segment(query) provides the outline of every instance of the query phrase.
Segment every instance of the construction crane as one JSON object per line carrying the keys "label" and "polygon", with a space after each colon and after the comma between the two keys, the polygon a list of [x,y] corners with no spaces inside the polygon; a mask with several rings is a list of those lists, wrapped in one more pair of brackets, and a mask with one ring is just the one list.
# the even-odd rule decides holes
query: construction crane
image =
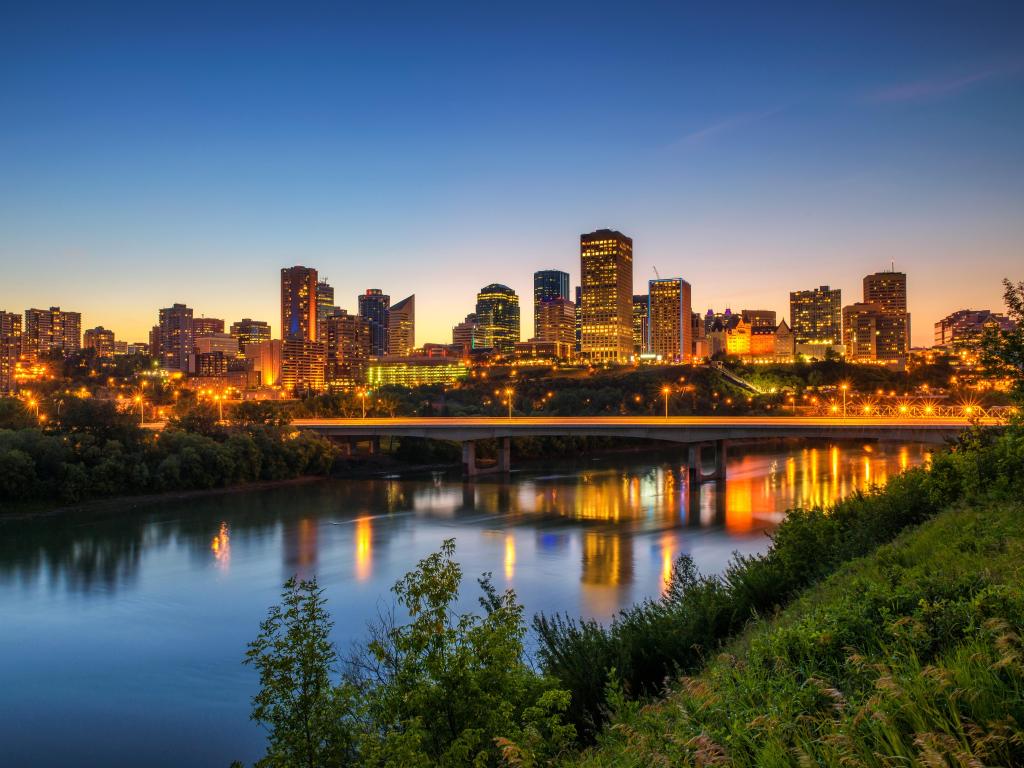
{"label": "construction crane", "polygon": [[652,268],[658,280],[661,280],[660,275],[656,267],[657,266],[652,265]]}

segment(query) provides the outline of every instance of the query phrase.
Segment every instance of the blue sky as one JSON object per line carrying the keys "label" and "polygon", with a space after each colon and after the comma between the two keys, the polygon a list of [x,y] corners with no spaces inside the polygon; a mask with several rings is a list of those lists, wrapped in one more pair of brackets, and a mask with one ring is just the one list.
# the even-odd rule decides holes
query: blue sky
{"label": "blue sky", "polygon": [[[903,3],[523,4],[387,4],[345,10],[337,4],[8,4],[0,15],[0,309],[61,304],[131,340],[144,339],[158,307],[185,301],[200,314],[278,320],[278,269],[295,263],[316,266],[334,284],[339,304],[355,311],[355,295],[371,285],[399,298],[417,293],[417,342],[446,341],[484,284],[502,281],[528,298],[533,270],[558,266],[578,280],[578,234],[606,226],[634,237],[636,292],[642,293],[654,270],[692,282],[695,310],[767,306],[787,315],[789,290],[827,284],[844,289],[844,303],[860,299],[860,277],[894,264],[908,273],[915,343],[930,342],[932,322],[955,308],[998,306],[1002,276],[1024,279],[1024,4],[980,1]],[[523,312],[524,339],[532,325],[528,299]]]}

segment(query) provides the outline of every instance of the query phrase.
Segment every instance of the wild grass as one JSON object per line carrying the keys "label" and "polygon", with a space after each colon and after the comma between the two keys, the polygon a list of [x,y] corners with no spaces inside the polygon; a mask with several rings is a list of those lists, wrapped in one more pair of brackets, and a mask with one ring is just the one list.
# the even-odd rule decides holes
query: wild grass
{"label": "wild grass", "polygon": [[709,664],[700,675],[680,679],[662,701],[646,705],[629,701],[613,689],[608,700],[617,711],[596,745],[574,762],[580,766],[908,766],[1024,765],[1024,505],[1018,500],[979,502],[955,508],[849,565],[798,599],[774,620],[759,622]]}

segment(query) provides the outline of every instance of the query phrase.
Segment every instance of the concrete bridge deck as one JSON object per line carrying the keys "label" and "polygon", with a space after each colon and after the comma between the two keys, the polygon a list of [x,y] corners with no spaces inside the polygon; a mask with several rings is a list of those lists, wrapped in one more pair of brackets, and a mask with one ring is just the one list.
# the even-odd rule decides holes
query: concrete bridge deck
{"label": "concrete bridge deck", "polygon": [[[946,418],[823,417],[793,416],[764,417],[477,417],[455,418],[440,417],[352,418],[295,419],[292,425],[334,438],[378,440],[382,437],[416,437],[461,442],[463,447],[463,468],[467,475],[477,474],[475,443],[481,439],[501,440],[496,471],[508,471],[510,467],[510,439],[516,437],[573,436],[622,437],[669,441],[690,445],[688,465],[692,479],[697,481],[724,478],[727,442],[790,438],[857,439],[909,441],[940,444],[955,437],[972,425],[968,419]],[[701,451],[706,444],[716,447],[715,471],[704,476],[699,468]]]}

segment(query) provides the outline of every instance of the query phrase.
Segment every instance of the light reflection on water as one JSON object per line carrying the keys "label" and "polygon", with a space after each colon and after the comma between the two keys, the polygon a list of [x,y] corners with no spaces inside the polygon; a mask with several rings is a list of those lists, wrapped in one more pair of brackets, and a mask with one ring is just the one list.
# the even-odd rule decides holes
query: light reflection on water
{"label": "light reflection on water", "polygon": [[518,473],[507,483],[494,478],[470,483],[440,476],[399,479],[345,480],[121,506],[105,512],[8,522],[0,526],[0,707],[0,739],[10,765],[226,765],[232,760],[258,758],[264,735],[246,720],[256,675],[239,664],[246,645],[288,576],[319,577],[336,623],[333,638],[342,647],[364,636],[366,622],[389,604],[391,584],[445,538],[455,537],[466,580],[465,608],[476,608],[473,577],[490,570],[497,588],[514,587],[530,615],[539,610],[607,618],[630,603],[663,593],[676,557],[687,552],[704,572],[719,572],[733,554],[764,551],[770,532],[789,508],[827,504],[928,458],[919,445],[798,445],[730,449],[727,480],[689,488],[682,452],[608,456]]}

